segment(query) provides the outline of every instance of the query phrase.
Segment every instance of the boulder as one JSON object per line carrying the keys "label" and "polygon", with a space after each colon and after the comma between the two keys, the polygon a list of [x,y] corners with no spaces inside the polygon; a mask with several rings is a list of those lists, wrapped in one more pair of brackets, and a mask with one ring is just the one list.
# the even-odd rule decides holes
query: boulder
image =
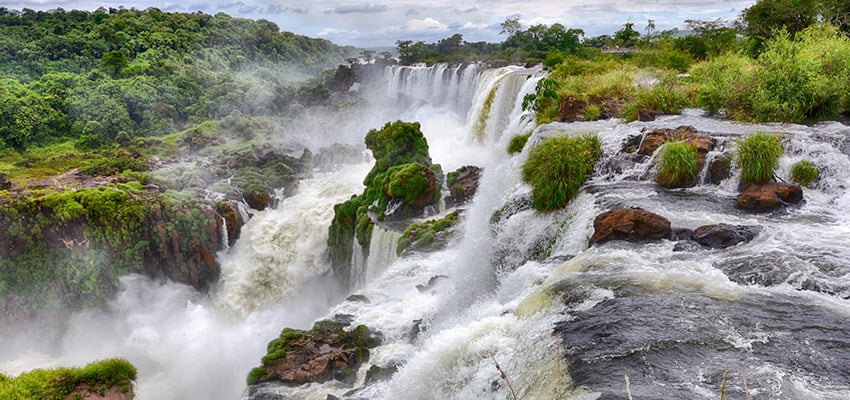
{"label": "boulder", "polygon": [[473,198],[477,190],[479,184],[481,169],[476,166],[464,166],[453,172],[448,175],[447,183],[451,194],[445,198],[446,207],[451,208],[464,204]]}
{"label": "boulder", "polygon": [[594,221],[594,233],[590,240],[590,244],[598,244],[613,240],[621,240],[633,242],[664,239],[670,237],[672,232],[670,221],[658,214],[635,208],[627,209],[619,208],[605,212],[596,217]]}
{"label": "boulder", "polygon": [[357,368],[369,358],[369,349],[377,346],[381,341],[366,327],[361,325],[351,330],[346,330],[347,323],[327,320],[317,322],[310,331],[284,329],[280,336],[268,344],[268,353],[262,358],[262,366],[254,369],[249,376],[249,385],[265,382],[279,382],[289,385],[297,385],[324,382],[330,380],[349,381],[354,379]]}
{"label": "boulder", "polygon": [[774,182],[761,185],[751,184],[746,184],[737,198],[737,207],[756,212],[768,212],[774,210],[783,206],[797,204],[801,202],[803,198],[802,190],[800,186],[795,184],[776,183]]}
{"label": "boulder", "polygon": [[731,154],[723,154],[714,158],[709,162],[708,169],[708,173],[707,182],[714,184],[719,184],[731,176],[731,170],[732,158]]}
{"label": "boulder", "polygon": [[748,242],[755,238],[761,229],[756,226],[733,225],[721,223],[719,224],[702,226],[694,230],[691,236],[692,240],[705,247],[720,249],[730,247],[742,243]]}
{"label": "boulder", "polygon": [[245,201],[251,208],[262,211],[269,206],[271,199],[270,194],[266,191],[258,189],[252,189],[247,192],[243,197]]}
{"label": "boulder", "polygon": [[650,156],[660,147],[665,143],[669,141],[679,141],[683,140],[692,145],[703,158],[710,151],[715,147],[716,143],[715,139],[708,135],[700,133],[693,126],[681,126],[674,129],[660,129],[649,132],[645,134],[637,153],[644,155]]}

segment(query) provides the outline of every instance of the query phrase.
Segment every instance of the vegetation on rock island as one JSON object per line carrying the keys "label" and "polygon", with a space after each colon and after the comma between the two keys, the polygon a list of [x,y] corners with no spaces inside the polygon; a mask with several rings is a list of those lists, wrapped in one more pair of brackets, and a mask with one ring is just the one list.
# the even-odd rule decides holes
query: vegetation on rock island
{"label": "vegetation on rock island", "polygon": [[774,172],[779,157],[785,152],[780,138],[778,134],[773,134],[762,132],[742,137],[737,142],[737,148],[735,152],[735,159],[736,165],[741,169],[741,182],[745,184],[752,183],[757,185],[769,182],[774,180]]}
{"label": "vegetation on rock island", "polygon": [[445,232],[454,226],[459,221],[459,211],[454,211],[444,217],[439,219],[433,219],[422,222],[409,225],[403,232],[398,240],[396,253],[402,255],[408,252],[428,248],[440,248],[445,244],[445,240],[442,241],[438,240],[441,233]]}
{"label": "vegetation on rock island", "polygon": [[0,398],[10,400],[44,399],[49,400],[85,399],[93,395],[103,396],[107,391],[115,390],[121,393],[128,394],[127,398],[132,398],[133,384],[137,374],[136,368],[127,361],[122,359],[108,359],[89,364],[82,368],[60,368],[45,370],[35,370],[24,373],[14,378],[10,378],[0,374]]}
{"label": "vegetation on rock island", "polygon": [[328,245],[331,262],[338,278],[347,286],[354,238],[364,249],[368,248],[374,221],[389,218],[400,218],[420,216],[427,207],[438,204],[442,182],[442,172],[439,165],[432,164],[428,151],[428,145],[418,122],[388,122],[380,129],[372,129],[366,134],[365,143],[375,159],[375,164],[364,180],[365,189],[363,193],[334,206],[334,217],[329,230]]}
{"label": "vegetation on rock island", "polygon": [[658,185],[667,188],[680,188],[690,186],[694,181],[698,172],[699,158],[699,154],[694,146],[684,141],[679,141],[675,142],[667,142],[659,152],[660,162],[658,173],[655,180]]}
{"label": "vegetation on rock island", "polygon": [[294,385],[319,382],[333,379],[347,381],[354,378],[358,367],[369,359],[369,349],[380,345],[380,340],[366,326],[360,325],[352,329],[346,329],[349,324],[330,320],[316,321],[311,330],[300,330],[284,328],[279,336],[268,343],[266,355],[261,359],[262,365],[251,370],[247,378],[248,385],[266,381],[274,381]]}
{"label": "vegetation on rock island", "polygon": [[533,207],[539,211],[551,211],[565,207],[569,201],[575,197],[601,155],[601,145],[597,136],[583,135],[581,136],[561,136],[547,138],[531,150],[528,160],[522,169],[523,179],[532,185],[532,199]]}

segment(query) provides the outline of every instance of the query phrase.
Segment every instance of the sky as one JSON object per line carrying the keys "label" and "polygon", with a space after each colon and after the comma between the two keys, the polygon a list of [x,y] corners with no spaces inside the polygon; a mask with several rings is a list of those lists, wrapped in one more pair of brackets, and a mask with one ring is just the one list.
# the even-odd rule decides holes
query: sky
{"label": "sky", "polygon": [[733,20],[746,8],[754,4],[755,0],[446,0],[187,0],[180,1],[126,0],[75,1],[70,0],[6,0],[0,5],[9,9],[51,10],[55,8],[93,10],[102,7],[146,9],[152,7],[171,12],[191,12],[200,11],[210,14],[222,12],[235,17],[271,20],[283,30],[311,37],[328,39],[338,44],[362,47],[395,46],[396,40],[407,40],[433,42],[460,32],[466,41],[502,42],[506,37],[499,34],[500,24],[508,18],[518,17],[524,30],[532,25],[560,23],[566,27],[583,29],[587,37],[614,33],[627,22],[633,22],[636,30],[644,32],[648,20],[654,20],[657,31],[683,27],[686,19],[711,20],[718,18]]}

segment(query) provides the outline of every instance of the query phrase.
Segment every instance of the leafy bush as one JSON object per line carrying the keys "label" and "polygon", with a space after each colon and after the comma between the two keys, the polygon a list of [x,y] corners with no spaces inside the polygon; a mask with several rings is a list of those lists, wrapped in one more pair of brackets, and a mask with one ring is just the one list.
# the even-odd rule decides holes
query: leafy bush
{"label": "leafy bush", "polygon": [[508,147],[508,154],[514,154],[522,151],[531,135],[530,131],[529,133],[522,135],[517,135],[511,138]]}
{"label": "leafy bush", "polygon": [[771,134],[760,132],[737,140],[736,160],[736,164],[741,170],[741,179],[742,183],[748,183],[761,184],[773,180],[775,167],[778,159],[783,153],[784,149],[778,134]]}
{"label": "leafy bush", "polygon": [[550,211],[562,208],[575,196],[601,154],[601,145],[599,140],[596,136],[585,135],[573,137],[565,136],[548,138],[531,150],[528,161],[523,167],[523,179],[533,186],[532,199],[533,207],[539,211]]}
{"label": "leafy bush", "polygon": [[692,183],[698,172],[698,160],[699,156],[697,150],[691,145],[684,141],[666,143],[660,152],[660,168],[655,180],[658,185],[668,188],[686,187]]}
{"label": "leafy bush", "polygon": [[803,160],[793,164],[791,171],[791,179],[802,186],[808,186],[819,178],[819,169],[811,162],[807,160]]}

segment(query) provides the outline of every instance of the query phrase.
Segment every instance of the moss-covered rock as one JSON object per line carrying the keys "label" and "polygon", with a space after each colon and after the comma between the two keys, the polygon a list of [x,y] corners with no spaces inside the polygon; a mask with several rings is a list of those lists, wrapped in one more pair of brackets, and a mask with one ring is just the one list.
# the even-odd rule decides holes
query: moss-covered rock
{"label": "moss-covered rock", "polygon": [[248,385],[271,381],[278,381],[286,384],[297,385],[330,380],[345,380],[353,375],[362,363],[369,360],[369,349],[379,346],[380,340],[363,324],[348,330],[349,323],[326,320],[315,322],[311,330],[283,329],[280,335],[267,345],[267,354],[262,358],[260,366],[250,371],[247,380]]}
{"label": "moss-covered rock", "polygon": [[353,196],[345,202],[334,206],[335,214],[329,229],[328,243],[330,260],[336,276],[345,287],[349,285],[351,258],[355,238],[365,254],[368,250],[373,225],[376,220],[402,219],[421,216],[430,207],[434,207],[439,199],[439,189],[442,183],[442,172],[439,166],[431,163],[427,143],[418,123],[397,121],[385,124],[380,130],[369,130],[364,141],[375,158],[375,164],[364,180],[366,187],[362,194]]}
{"label": "moss-covered rock", "polygon": [[419,223],[409,225],[402,234],[398,241],[397,250],[398,255],[405,255],[413,251],[424,251],[435,250],[443,247],[448,241],[453,233],[452,229],[457,223],[459,219],[459,212],[455,211],[440,219],[434,219]]}

